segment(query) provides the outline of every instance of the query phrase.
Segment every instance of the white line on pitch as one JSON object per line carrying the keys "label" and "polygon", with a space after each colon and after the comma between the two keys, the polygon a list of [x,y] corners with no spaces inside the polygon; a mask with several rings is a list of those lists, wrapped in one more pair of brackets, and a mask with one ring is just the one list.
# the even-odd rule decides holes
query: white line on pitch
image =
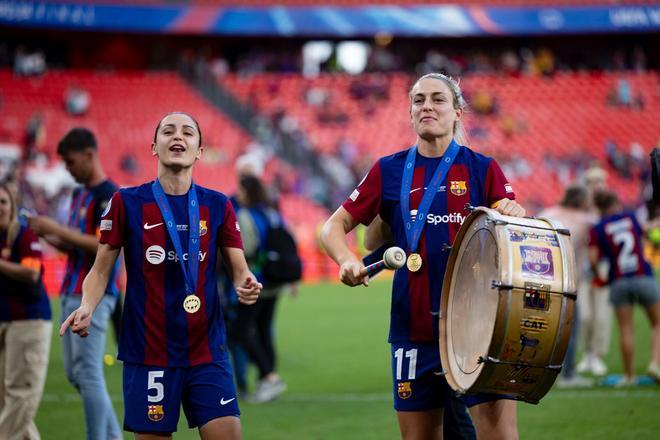
{"label": "white line on pitch", "polygon": [[[393,398],[387,393],[343,394],[320,394],[298,393],[288,393],[280,396],[279,401],[286,403],[341,402],[372,402],[389,401]],[[552,394],[545,399],[558,399],[604,398],[630,398],[647,399],[660,397],[660,389],[655,391],[651,390],[618,390],[592,389],[590,390],[560,391]],[[42,398],[42,402],[65,402],[81,402],[80,395],[73,393],[45,393]],[[118,394],[111,394],[110,397],[113,402],[122,402],[122,396]]]}

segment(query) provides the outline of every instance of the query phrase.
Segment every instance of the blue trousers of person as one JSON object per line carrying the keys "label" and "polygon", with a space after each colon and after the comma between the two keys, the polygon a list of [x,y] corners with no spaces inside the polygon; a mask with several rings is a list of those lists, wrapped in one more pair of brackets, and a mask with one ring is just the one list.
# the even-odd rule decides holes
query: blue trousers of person
{"label": "blue trousers of person", "polygon": [[[89,335],[85,338],[80,337],[69,330],[62,338],[63,362],[66,375],[68,380],[79,392],[83,402],[86,426],[86,440],[102,440],[122,438],[122,432],[108,393],[103,372],[103,360],[108,323],[116,304],[116,298],[106,294],[94,312],[89,330]],[[80,306],[81,296],[65,295],[62,298],[62,322],[75,310]]]}

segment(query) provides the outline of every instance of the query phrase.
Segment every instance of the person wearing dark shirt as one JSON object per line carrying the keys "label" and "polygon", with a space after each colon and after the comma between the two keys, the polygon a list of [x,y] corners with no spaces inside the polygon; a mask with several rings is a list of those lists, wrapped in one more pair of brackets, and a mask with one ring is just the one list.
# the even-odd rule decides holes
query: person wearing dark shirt
{"label": "person wearing dark shirt", "polygon": [[[66,227],[45,216],[29,217],[30,227],[54,246],[67,254],[66,272],[62,282],[61,292],[62,320],[81,305],[83,280],[93,264],[97,251],[101,217],[117,187],[113,182],[107,179],[102,167],[94,134],[86,128],[73,128],[59,141],[58,152],[69,172],[77,182],[83,185],[73,192],[68,223]],[[103,358],[108,322],[116,307],[119,294],[118,283],[118,264],[114,264],[108,282],[104,287],[105,294],[92,322],[94,328],[93,337],[84,340],[67,335],[62,339],[63,361],[67,379],[79,391],[83,402],[88,440],[121,438],[121,430],[106,387],[103,369]]]}

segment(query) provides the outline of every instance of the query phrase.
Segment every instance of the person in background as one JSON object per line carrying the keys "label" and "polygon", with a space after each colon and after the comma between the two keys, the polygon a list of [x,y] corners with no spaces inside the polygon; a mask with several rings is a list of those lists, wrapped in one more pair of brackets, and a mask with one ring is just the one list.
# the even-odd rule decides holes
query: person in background
{"label": "person in background", "polygon": [[[576,367],[576,373],[590,373],[596,376],[603,376],[607,374],[608,369],[604,359],[609,350],[611,334],[612,308],[608,301],[608,286],[594,284],[592,274],[589,269],[583,280],[589,287],[578,296],[577,304],[580,315],[580,324],[584,342],[584,355]],[[598,166],[587,169],[583,177],[583,184],[589,189],[591,196],[590,202],[592,215],[596,218],[600,217],[598,210],[595,206],[594,201],[595,194],[607,188],[607,172]],[[602,278],[607,272],[607,261],[601,261],[598,265],[598,272]]]}
{"label": "person in background", "polygon": [[[593,275],[601,284],[608,283],[610,287],[609,299],[614,308],[620,332],[620,345],[624,369],[624,374],[615,386],[630,386],[635,384],[633,317],[633,305],[638,302],[644,309],[650,322],[651,332],[651,360],[647,369],[648,374],[660,384],[660,295],[650,266],[644,257],[642,239],[644,233],[633,212],[625,210],[615,193],[603,191],[595,195],[595,203],[602,216],[601,221],[590,230],[589,258]],[[598,273],[597,264],[602,257],[610,262],[608,281],[601,280]]]}
{"label": "person in background", "polygon": [[42,250],[38,237],[25,225],[19,223],[15,199],[8,186],[3,183],[0,187],[0,439],[38,440],[40,436],[34,421],[44,388],[48,367],[52,327],[50,303],[42,279],[43,273]]}
{"label": "person in background", "polygon": [[[561,202],[557,205],[548,208],[539,213],[539,217],[544,217],[556,220],[571,231],[570,239],[575,252],[576,278],[576,285],[578,289],[578,298],[590,288],[583,281],[588,265],[587,251],[588,247],[589,230],[596,222],[598,218],[591,213],[590,195],[589,189],[582,185],[572,185],[566,188]],[[582,387],[588,387],[593,385],[593,380],[575,373],[575,359],[580,331],[580,310],[575,310],[572,332],[564,360],[562,371],[557,381],[557,386],[561,388]],[[575,305],[579,309],[579,302]]]}
{"label": "person in background", "polygon": [[264,403],[275,399],[288,388],[276,371],[276,353],[274,335],[274,318],[277,301],[285,286],[281,285],[268,285],[263,275],[263,267],[266,257],[264,248],[268,231],[272,225],[283,221],[278,212],[269,206],[270,200],[262,183],[256,176],[245,176],[240,179],[237,197],[238,205],[237,218],[240,225],[245,255],[251,270],[264,285],[258,302],[255,306],[249,307],[239,304],[236,322],[238,341],[248,354],[251,361],[258,367],[259,383],[250,400],[255,403]]}
{"label": "person in background", "polygon": [[[28,219],[30,228],[54,246],[68,255],[66,269],[61,290],[62,321],[81,305],[83,280],[91,268],[97,253],[102,214],[108,207],[112,196],[118,187],[106,177],[99,157],[96,139],[93,133],[85,128],[73,128],[60,140],[57,151],[73,178],[83,186],[76,189],[72,196],[68,225],[64,226],[45,216],[36,216]],[[67,333],[62,340],[63,360],[65,372],[69,381],[81,395],[84,408],[87,436],[89,440],[121,438],[121,430],[106,387],[103,368],[103,360],[108,322],[116,308],[119,295],[118,282],[119,264],[114,264],[107,283],[103,286],[104,294],[90,324],[94,330],[91,337],[82,339]]]}

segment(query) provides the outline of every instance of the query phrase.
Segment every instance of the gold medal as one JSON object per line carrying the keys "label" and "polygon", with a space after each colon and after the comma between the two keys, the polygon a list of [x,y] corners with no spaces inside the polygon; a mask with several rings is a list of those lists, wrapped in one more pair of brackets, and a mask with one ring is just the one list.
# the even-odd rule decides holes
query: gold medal
{"label": "gold medal", "polygon": [[201,302],[199,298],[193,294],[186,296],[183,303],[183,307],[186,312],[191,314],[195,313],[199,310],[201,306]]}
{"label": "gold medal", "polygon": [[416,272],[420,270],[422,266],[422,259],[420,254],[416,253],[411,253],[408,257],[406,264],[408,269],[412,272]]}

